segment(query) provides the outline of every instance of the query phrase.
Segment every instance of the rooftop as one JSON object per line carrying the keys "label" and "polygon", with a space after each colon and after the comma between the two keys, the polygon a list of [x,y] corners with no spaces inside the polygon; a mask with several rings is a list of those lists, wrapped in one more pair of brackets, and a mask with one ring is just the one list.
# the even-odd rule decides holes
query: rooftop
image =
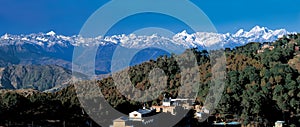
{"label": "rooftop", "polygon": [[113,121],[116,122],[128,121],[128,118],[124,116],[121,117],[116,119]]}

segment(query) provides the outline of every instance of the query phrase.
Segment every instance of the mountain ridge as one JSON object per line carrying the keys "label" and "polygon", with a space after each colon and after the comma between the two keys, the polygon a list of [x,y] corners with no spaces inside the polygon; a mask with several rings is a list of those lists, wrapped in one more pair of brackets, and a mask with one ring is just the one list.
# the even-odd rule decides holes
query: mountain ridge
{"label": "mountain ridge", "polygon": [[139,51],[137,53],[130,63],[131,66],[152,59],[154,59],[161,55],[167,55],[173,53],[180,54],[188,48],[209,49],[216,47],[227,47],[232,48],[244,45],[250,42],[272,42],[284,35],[292,33],[285,30],[286,29],[271,30],[265,27],[256,26],[249,31],[240,30],[235,33],[228,33],[224,34],[203,32],[189,33],[186,30],[176,34],[172,37],[166,37],[155,34],[148,36],[142,36],[134,34],[124,35],[126,34],[109,36],[104,37],[100,36],[93,38],[85,38],[79,35],[67,36],[57,34],[53,31],[46,33],[39,33],[15,35],[7,34],[0,37],[0,67],[3,67],[15,65],[57,65],[70,70],[76,65],[72,64],[73,53],[75,48],[83,46],[98,46],[95,61],[95,72],[98,75],[111,73],[112,59],[115,51],[119,46],[129,52]]}
{"label": "mountain ridge", "polygon": [[[173,37],[169,38],[155,34],[148,36],[139,36],[135,34],[125,35],[116,35],[104,37],[88,38],[84,38],[79,35],[69,36],[58,35],[53,31],[46,33],[42,33],[23,35],[14,35],[6,34],[0,37],[0,69],[8,70],[12,73],[17,72],[22,72],[23,68],[26,70],[36,70],[30,66],[35,66],[39,71],[35,73],[44,73],[42,68],[45,66],[56,66],[54,67],[48,67],[48,71],[56,70],[59,72],[67,72],[65,78],[70,78],[72,67],[79,66],[72,63],[73,52],[76,47],[83,46],[94,46],[96,43],[99,47],[96,54],[95,63],[95,75],[111,74],[112,61],[115,50],[120,46],[126,51],[130,52],[134,52],[138,49],[145,48],[138,51],[129,63],[129,66],[133,66],[152,59],[153,60],[163,55],[170,55],[170,53],[160,49],[162,47],[166,49],[173,48],[173,51],[183,51],[188,48],[200,48],[218,45],[228,46],[232,48],[238,46],[247,44],[249,42],[270,42],[274,41],[280,37],[290,33],[283,29],[275,30],[271,30],[265,27],[256,26],[249,31],[246,31],[242,29],[233,34],[229,33],[223,34],[200,32],[193,33],[191,34],[186,31],[183,31],[174,35]],[[30,75],[25,72],[21,74],[10,75],[10,73],[0,73],[0,78],[2,74],[4,74],[0,87],[7,88],[13,89],[26,88],[26,84],[19,80],[19,76]],[[53,86],[43,86],[35,84],[29,85],[32,88],[43,90],[51,90],[55,91],[56,88],[60,88],[60,86],[56,87],[56,85],[67,81],[65,80],[59,80],[59,83],[53,82],[49,83]],[[114,62],[118,63],[123,60],[120,58]],[[60,71],[63,69],[56,69],[58,68],[63,68],[69,71]],[[24,80],[24,82],[35,83],[32,81]],[[38,78],[39,82],[47,82],[39,79]],[[203,43],[205,42],[212,42],[210,43]]]}
{"label": "mountain ridge", "polygon": [[100,36],[93,38],[85,38],[79,35],[67,36],[62,35],[58,35],[53,31],[46,33],[36,33],[25,35],[24,34],[18,35],[5,34],[0,37],[0,46],[5,45],[12,45],[33,44],[48,48],[52,47],[57,45],[65,47],[74,46],[92,46],[97,45],[101,46],[106,45],[120,45],[127,48],[144,48],[153,46],[166,48],[170,47],[191,48],[204,47],[208,47],[218,45],[231,48],[245,44],[249,42],[271,42],[285,35],[293,33],[283,29],[272,30],[265,27],[256,26],[248,31],[241,29],[234,33],[217,33],[201,32],[189,33],[185,30],[181,32],[176,34],[172,37],[166,37],[155,34],[151,35],[144,35],[144,36],[133,34],[126,35],[124,34],[108,36]]}
{"label": "mountain ridge", "polygon": [[53,65],[16,65],[12,66],[8,66],[4,68],[0,68],[0,89],[33,89],[41,91],[48,90],[55,87],[62,87],[67,84],[71,81],[72,73],[71,71],[61,67]]}

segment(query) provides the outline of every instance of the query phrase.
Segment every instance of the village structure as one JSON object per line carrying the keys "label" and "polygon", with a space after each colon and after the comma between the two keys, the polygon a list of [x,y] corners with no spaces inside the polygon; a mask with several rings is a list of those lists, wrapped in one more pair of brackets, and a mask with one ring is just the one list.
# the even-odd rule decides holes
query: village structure
{"label": "village structure", "polygon": [[274,50],[272,49],[276,48],[268,43],[264,43],[266,44],[263,44],[260,50],[257,50],[257,53],[262,53],[266,50],[264,49]]}
{"label": "village structure", "polygon": [[153,106],[149,108],[151,109],[146,109],[145,105],[143,108],[136,111],[129,113],[128,117],[123,117],[125,116],[116,119],[113,121],[113,125],[109,126],[112,127],[133,127],[133,125],[130,125],[130,123],[135,122],[135,123],[140,122],[140,124],[149,124],[156,121],[152,119],[145,121],[144,117],[150,116],[156,113],[168,113],[172,115],[176,115],[176,107],[180,107],[179,106],[185,109],[190,109],[194,106],[192,106],[187,103],[190,99],[178,99],[166,98],[166,96],[163,100],[162,105],[160,106]]}
{"label": "village structure", "polygon": [[[123,116],[113,120],[113,124],[109,127],[133,127],[136,125],[144,126],[143,125],[151,124],[156,121],[154,119],[146,120],[147,116],[155,115],[157,113],[165,113],[173,115],[177,115],[176,110],[176,106],[177,108],[179,107],[183,109],[189,110],[193,110],[195,111],[194,118],[200,119],[204,119],[209,118],[206,116],[213,117],[219,117],[217,116],[213,116],[210,111],[203,106],[199,105],[195,105],[195,104],[191,105],[187,102],[193,100],[189,99],[178,99],[166,98],[166,96],[163,100],[162,105],[158,106],[151,106],[150,109],[146,109],[145,105],[142,109],[140,109],[132,112],[127,115],[129,116]],[[214,122],[210,125],[213,126],[226,126],[241,127],[241,123],[236,121],[212,121]],[[278,122],[276,127],[283,127],[279,125],[283,122]]]}
{"label": "village structure", "polygon": [[[273,46],[272,43],[268,42],[264,42],[266,43],[263,43],[259,50],[257,50],[258,55],[260,53],[262,53],[267,49],[271,51],[275,48],[274,44]],[[286,46],[290,44],[294,45],[293,46],[293,50],[296,52],[299,52],[300,51],[300,47],[299,46],[296,42],[293,41],[289,42],[289,43],[284,46]],[[281,37],[280,39],[282,39]]]}

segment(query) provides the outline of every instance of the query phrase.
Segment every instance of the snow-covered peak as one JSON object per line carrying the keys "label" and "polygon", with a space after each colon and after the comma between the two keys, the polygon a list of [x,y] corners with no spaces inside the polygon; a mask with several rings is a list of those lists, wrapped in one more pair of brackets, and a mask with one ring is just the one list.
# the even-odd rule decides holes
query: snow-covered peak
{"label": "snow-covered peak", "polygon": [[51,32],[46,33],[46,35],[53,36],[57,34],[53,31],[49,31]]}
{"label": "snow-covered peak", "polygon": [[256,26],[249,31],[251,33],[255,33],[263,31],[263,32],[267,32],[268,30],[268,28],[264,27]]}
{"label": "snow-covered peak", "polygon": [[182,31],[182,32],[175,34],[178,36],[188,36],[189,35],[187,31],[185,30]]}
{"label": "snow-covered peak", "polygon": [[256,26],[253,28],[248,32],[246,32],[242,35],[240,35],[248,38],[249,37],[254,37],[269,33],[269,32],[273,32],[272,31],[265,27]]}
{"label": "snow-covered peak", "polygon": [[71,36],[57,35],[55,32],[51,31],[45,34],[41,33],[25,35],[14,35],[6,34],[0,37],[0,45],[18,45],[26,43],[32,44],[36,44],[40,46],[50,47],[55,45],[66,46],[83,46],[106,45],[110,44],[115,45],[120,45],[124,47],[131,48],[144,48],[153,46],[169,48],[170,47],[176,48],[177,47],[184,49],[185,48],[205,47],[220,46],[229,47],[231,48],[235,46],[243,45],[249,42],[270,42],[274,41],[279,38],[290,33],[284,29],[272,30],[265,27],[256,26],[249,31],[242,29],[238,30],[235,34],[227,33],[223,34],[219,33],[211,33],[203,32],[189,33],[185,30],[181,32],[176,34],[172,37],[167,37],[161,36],[157,34],[143,36],[134,34],[124,35],[126,34],[118,35],[107,36],[105,37],[101,36],[93,38],[85,38],[79,35]]}
{"label": "snow-covered peak", "polygon": [[[281,35],[280,37],[282,37],[282,34],[283,35],[292,34],[287,31],[288,30],[282,29],[277,29],[279,30],[274,30],[273,34],[276,35]],[[293,33],[295,33],[294,31]]]}
{"label": "snow-covered peak", "polygon": [[245,33],[244,29],[241,29],[237,31],[234,35],[236,37],[243,35]]}
{"label": "snow-covered peak", "polygon": [[181,32],[176,34],[173,36],[173,40],[183,40],[193,43],[191,42],[195,41],[195,32],[194,34],[190,34],[185,30]]}
{"label": "snow-covered peak", "polygon": [[2,36],[1,35],[1,39],[7,40],[8,38],[9,40],[9,35],[7,33],[5,34]]}

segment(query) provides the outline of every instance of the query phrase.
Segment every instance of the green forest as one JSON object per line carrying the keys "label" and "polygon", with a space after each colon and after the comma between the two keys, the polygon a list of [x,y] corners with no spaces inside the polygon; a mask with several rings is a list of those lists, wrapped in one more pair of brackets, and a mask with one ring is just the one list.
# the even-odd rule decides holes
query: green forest
{"label": "green forest", "polygon": [[[230,114],[238,116],[240,122],[244,125],[255,123],[261,126],[272,126],[276,120],[284,120],[292,127],[300,126],[300,64],[300,54],[299,50],[300,42],[300,34],[292,34],[283,37],[271,43],[267,42],[263,43],[253,42],[233,49],[225,48],[226,62],[226,85],[221,99],[216,109],[212,114],[222,114],[220,115]],[[24,94],[24,92],[17,91],[1,90],[0,101],[0,124],[6,124],[7,121],[17,121],[30,123],[33,120],[40,121],[50,119],[55,119],[73,121],[74,124],[83,126],[88,117],[82,110],[76,94],[74,86],[71,83],[70,86],[54,93],[48,93],[33,91],[33,94]],[[167,86],[164,92],[169,94],[173,98],[178,97],[178,88],[181,86],[180,81],[181,76],[179,67],[175,59],[176,56],[173,54],[169,56],[162,56],[156,59],[134,66],[128,68],[129,77],[131,81],[137,89],[144,90],[151,88],[151,84],[147,76],[154,67],[162,69],[167,76]],[[126,113],[130,112],[124,106],[129,106],[133,109],[140,109],[144,103],[132,101],[123,96],[117,90],[112,77],[108,77],[96,82],[106,100],[119,111]],[[205,50],[187,49],[194,53],[197,59],[198,67],[200,74],[200,86],[195,103],[203,105],[211,84],[211,80],[212,76],[209,52]],[[147,106],[162,104],[163,94],[160,94],[155,100],[146,102]],[[200,126],[204,124],[195,121],[192,126]],[[177,126],[185,126],[184,118]],[[180,57],[188,57],[188,53],[182,53]],[[88,81],[78,83],[85,87]],[[189,94],[188,91],[193,91],[192,87],[187,89],[185,94]],[[266,44],[268,48],[263,48]],[[190,78],[189,75],[184,78]]]}

